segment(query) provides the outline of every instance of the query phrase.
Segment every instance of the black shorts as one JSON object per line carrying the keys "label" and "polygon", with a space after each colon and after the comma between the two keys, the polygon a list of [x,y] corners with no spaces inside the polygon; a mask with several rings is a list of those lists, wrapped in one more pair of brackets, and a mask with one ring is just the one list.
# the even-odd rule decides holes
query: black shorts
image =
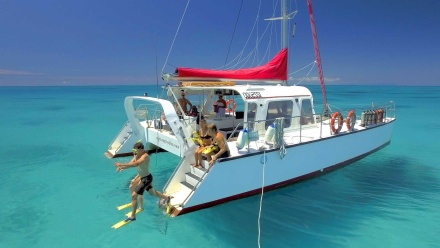
{"label": "black shorts", "polygon": [[142,178],[141,179],[140,183],[135,189],[135,193],[139,195],[143,195],[144,190],[145,191],[149,191],[152,187],[153,178],[151,174],[149,174],[149,175]]}
{"label": "black shorts", "polygon": [[230,156],[230,152],[228,151],[226,151],[217,158],[225,158]]}

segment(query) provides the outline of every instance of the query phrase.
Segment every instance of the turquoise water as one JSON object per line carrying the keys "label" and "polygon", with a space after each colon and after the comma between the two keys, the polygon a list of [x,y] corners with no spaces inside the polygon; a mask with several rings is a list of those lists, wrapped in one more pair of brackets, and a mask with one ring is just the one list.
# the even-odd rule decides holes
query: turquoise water
{"label": "turquoise water", "polygon": [[[139,214],[137,221],[117,230],[109,228],[123,218],[126,211],[117,211],[115,207],[130,202],[128,183],[135,174],[135,170],[116,173],[113,166],[114,161],[125,161],[130,158],[107,159],[103,153],[126,120],[123,104],[124,96],[131,95],[156,94],[156,86],[101,86],[97,87],[0,87],[0,123],[1,137],[0,149],[2,172],[0,176],[0,247],[210,247],[257,247],[260,195],[251,197],[170,219],[162,214],[156,207],[156,199],[145,196],[146,210]],[[440,111],[438,107],[440,87],[352,86],[327,86],[328,100],[332,106],[350,107],[350,102],[369,104],[373,98],[382,103],[393,99],[397,109],[393,137],[391,145],[357,162],[326,175],[264,194],[261,221],[261,247],[438,247],[440,243],[440,164]],[[173,154],[151,154],[155,189],[162,189],[178,160]],[[321,104],[320,87],[312,86],[316,104]],[[318,152],[307,156],[320,156]]]}

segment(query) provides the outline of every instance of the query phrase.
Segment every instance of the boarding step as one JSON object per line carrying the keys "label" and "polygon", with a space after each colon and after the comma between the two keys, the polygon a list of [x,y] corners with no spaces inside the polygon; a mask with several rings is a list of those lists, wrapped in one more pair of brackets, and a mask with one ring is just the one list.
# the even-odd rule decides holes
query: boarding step
{"label": "boarding step", "polygon": [[184,189],[184,190],[171,194],[172,197],[170,201],[170,205],[175,206],[181,206],[190,193],[191,193],[191,189],[187,188]]}
{"label": "boarding step", "polygon": [[195,187],[202,179],[198,176],[190,172],[186,173],[185,176],[186,182],[187,182]]}
{"label": "boarding step", "polygon": [[196,176],[201,179],[205,174],[207,170],[205,167],[206,167],[207,161],[202,161],[202,166],[203,166],[202,168],[194,167],[192,168],[191,173],[195,175]]}
{"label": "boarding step", "polygon": [[183,184],[184,186],[192,191],[196,190],[195,189],[195,187],[189,183],[185,181],[181,182],[182,186]]}

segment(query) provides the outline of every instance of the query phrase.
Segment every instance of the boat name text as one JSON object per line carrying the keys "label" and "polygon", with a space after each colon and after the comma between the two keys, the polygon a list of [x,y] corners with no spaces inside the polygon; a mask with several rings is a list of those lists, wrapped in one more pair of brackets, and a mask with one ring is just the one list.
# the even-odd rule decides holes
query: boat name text
{"label": "boat name text", "polygon": [[157,142],[159,142],[157,143],[162,142],[176,148],[179,148],[179,146],[168,140],[163,139],[159,137],[157,137]]}
{"label": "boat name text", "polygon": [[247,92],[243,93],[243,96],[248,99],[257,98],[261,98],[261,96],[260,92]]}

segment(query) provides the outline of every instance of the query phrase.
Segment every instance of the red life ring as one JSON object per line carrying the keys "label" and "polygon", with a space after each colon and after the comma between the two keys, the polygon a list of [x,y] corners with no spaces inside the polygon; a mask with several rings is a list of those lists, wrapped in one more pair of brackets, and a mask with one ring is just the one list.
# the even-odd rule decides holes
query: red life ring
{"label": "red life ring", "polygon": [[[343,118],[341,113],[337,112],[333,113],[330,124],[331,130],[333,134],[335,134],[339,133],[342,128],[343,122]],[[335,121],[337,117],[338,119],[338,126],[336,130],[335,126]]]}
{"label": "red life ring", "polygon": [[231,113],[235,112],[236,108],[236,102],[235,104],[234,100],[230,99],[229,100],[225,102],[227,103],[226,106],[226,111],[227,113]]}
{"label": "red life ring", "polygon": [[350,110],[348,114],[345,122],[346,124],[346,126],[349,131],[353,131],[354,130],[354,126],[356,121],[356,115],[354,111],[355,110]]}

